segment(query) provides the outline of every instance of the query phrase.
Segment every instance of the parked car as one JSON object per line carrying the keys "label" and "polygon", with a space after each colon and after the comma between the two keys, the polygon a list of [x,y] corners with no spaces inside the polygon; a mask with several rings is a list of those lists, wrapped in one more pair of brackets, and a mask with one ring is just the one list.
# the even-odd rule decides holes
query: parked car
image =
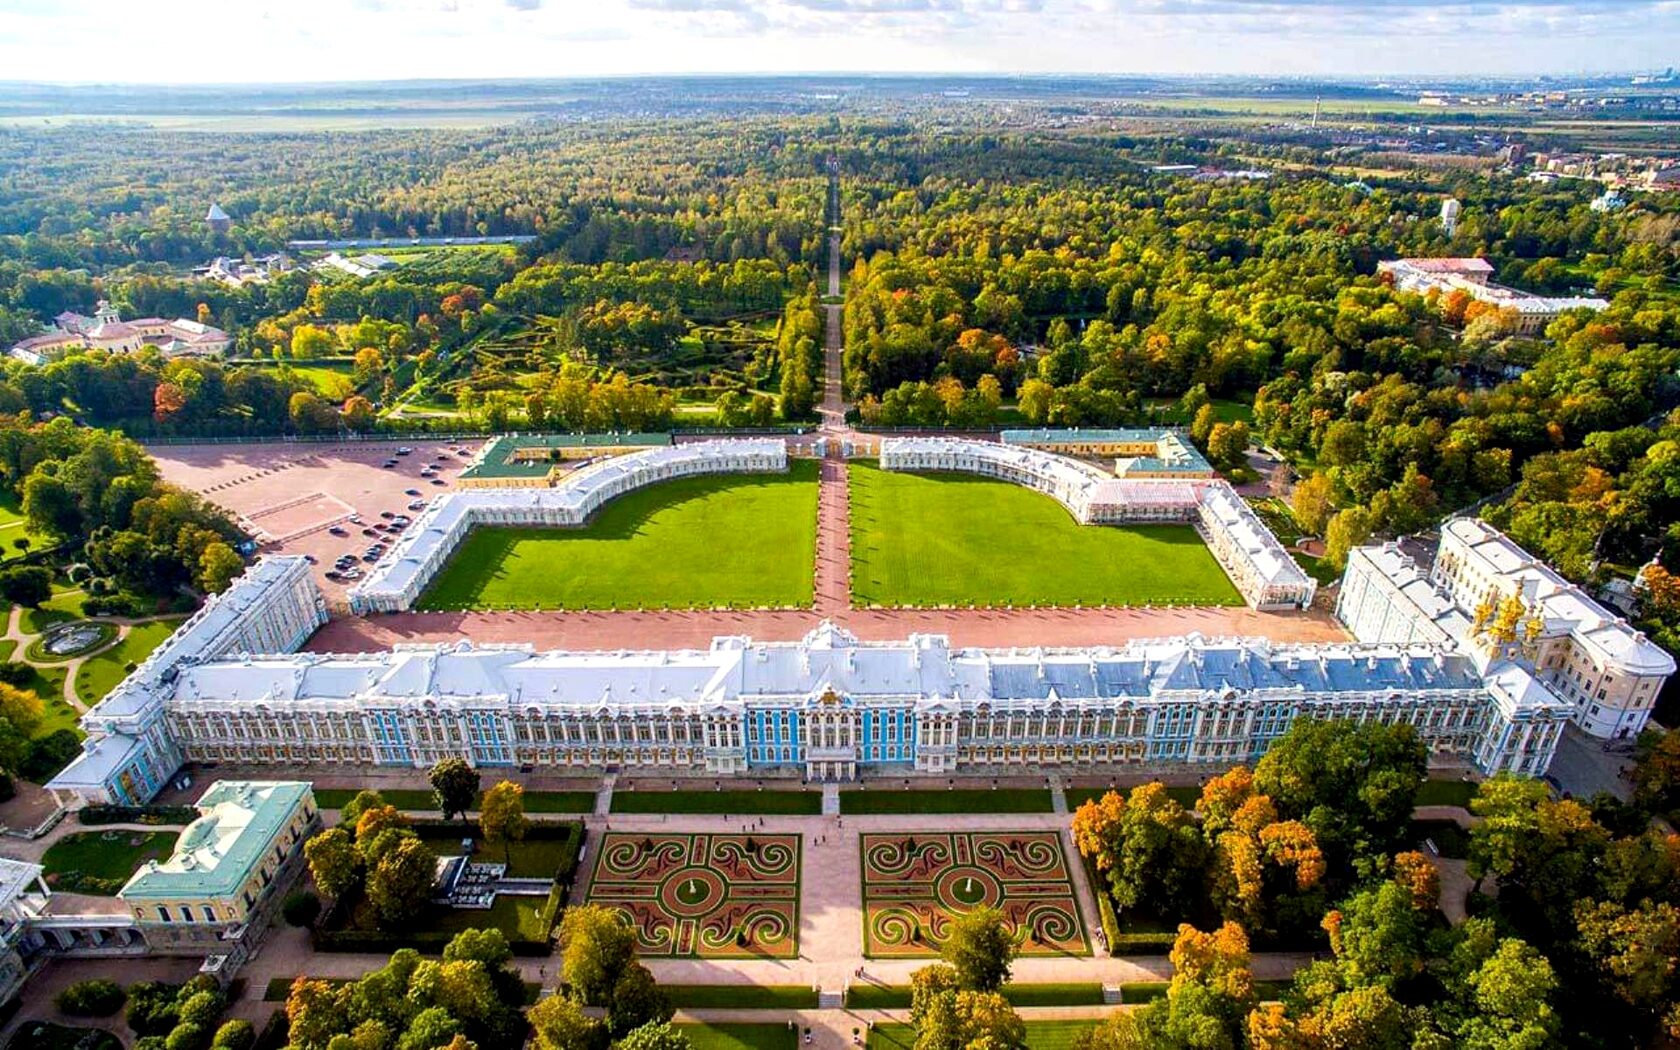
{"label": "parked car", "polygon": [[362,535],[371,537],[377,535],[376,531],[370,527],[364,527],[361,531]]}
{"label": "parked car", "polygon": [[342,537],[348,534],[344,528],[340,526],[334,525],[329,528],[329,534]]}
{"label": "parked car", "polygon": [[324,573],[325,578],[331,581],[338,581],[344,578],[338,570],[329,570]]}
{"label": "parked car", "polygon": [[431,484],[438,486],[446,485],[445,479],[435,477],[431,479]]}
{"label": "parked car", "polygon": [[411,511],[421,511],[425,509],[426,504],[424,500],[415,500],[407,504],[407,509]]}
{"label": "parked car", "polygon": [[397,466],[397,460],[393,459],[387,459],[382,463],[382,467],[388,469],[393,468]]}
{"label": "parked car", "polygon": [[394,512],[386,511],[381,511],[379,517],[389,520],[395,517]]}
{"label": "parked car", "polygon": [[413,451],[412,447],[403,446],[396,449],[396,455],[400,457],[410,455]]}
{"label": "parked car", "polygon": [[405,495],[413,497],[417,497],[421,495],[421,491],[415,488],[410,488],[405,490]]}

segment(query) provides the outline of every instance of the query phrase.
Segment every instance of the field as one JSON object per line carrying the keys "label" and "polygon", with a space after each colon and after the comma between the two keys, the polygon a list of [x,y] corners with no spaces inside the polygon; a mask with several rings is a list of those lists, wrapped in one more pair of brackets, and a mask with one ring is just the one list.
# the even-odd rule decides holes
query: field
{"label": "field", "polygon": [[799,1044],[797,1033],[785,1024],[720,1023],[716,1024],[681,1024],[676,1027],[688,1040],[692,1050],[795,1050]]}
{"label": "field", "polygon": [[44,537],[29,528],[22,514],[19,498],[9,493],[0,494],[0,562],[22,556],[25,552],[14,545],[17,539],[28,539],[31,549],[40,549],[51,544],[51,537]]}
{"label": "field", "polygon": [[748,791],[742,790],[720,791],[629,791],[620,789],[613,794],[611,812],[616,813],[675,813],[761,815],[815,815],[821,813],[821,793],[812,791]]}
{"label": "field", "polygon": [[935,956],[949,923],[957,915],[983,904],[999,908],[1020,939],[1021,956],[1090,955],[1090,949],[1078,913],[1068,866],[1058,836],[1049,832],[867,833],[861,836],[865,956],[872,958],[910,958]]}
{"label": "field", "polygon": [[860,814],[1016,813],[1048,813],[1054,809],[1049,789],[1006,789],[909,790],[903,791],[877,789],[845,791],[841,793],[841,812],[847,815]]}
{"label": "field", "polygon": [[1081,526],[1052,498],[1007,482],[954,474],[905,475],[854,462],[850,467],[852,588],[854,605],[906,606],[969,605],[1139,606],[1152,605],[1236,606],[1242,599],[1191,526],[1183,525],[1116,527]]}
{"label": "field", "polygon": [[637,953],[646,956],[705,958],[792,958],[797,956],[800,843],[796,835],[629,834],[616,832],[605,835],[596,854],[596,864],[587,896],[589,902],[614,906],[625,912],[637,929]]}
{"label": "field", "polygon": [[[1027,1050],[1071,1050],[1079,1036],[1099,1024],[1093,1020],[1048,1020],[1025,1022]],[[914,1027],[906,1023],[887,1023],[874,1025],[868,1033],[867,1050],[911,1050],[917,1042]]]}
{"label": "field", "polygon": [[426,611],[484,608],[559,609],[765,607],[805,607],[813,603],[818,466],[812,461],[794,461],[787,475],[711,475],[678,479],[628,493],[606,505],[587,527],[571,530],[481,528],[470,534],[416,606]]}

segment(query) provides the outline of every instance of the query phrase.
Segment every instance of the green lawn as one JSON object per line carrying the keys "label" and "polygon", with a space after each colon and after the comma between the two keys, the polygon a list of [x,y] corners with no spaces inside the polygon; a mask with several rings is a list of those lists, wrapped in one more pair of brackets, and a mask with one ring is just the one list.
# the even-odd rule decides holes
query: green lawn
{"label": "green lawn", "polygon": [[54,597],[37,609],[23,609],[20,619],[20,630],[27,634],[38,634],[54,624],[70,620],[84,618],[83,603],[86,595],[78,588],[56,590]]}
{"label": "green lawn", "polygon": [[[475,840],[475,858],[488,863],[507,863],[509,877],[552,879],[561,865],[571,854],[570,840],[563,838],[530,838],[505,845],[485,843],[475,825],[469,824],[466,828],[425,825],[416,828],[423,842],[440,855],[459,855],[461,839],[469,837]],[[541,898],[532,898],[540,904]]]}
{"label": "green lawn", "polygon": [[[1070,810],[1075,809],[1086,801],[1098,800],[1110,790],[1114,790],[1124,798],[1131,791],[1131,786],[1120,786],[1115,788],[1102,787],[1094,788],[1069,788],[1064,791],[1066,802]],[[1187,809],[1192,809],[1199,802],[1201,790],[1198,786],[1180,786],[1167,786],[1166,794]]]}
{"label": "green lawn", "polygon": [[[1077,1038],[1100,1022],[1091,1020],[1067,1020],[1063,1021],[1027,1021],[1025,1025],[1027,1050],[1071,1050]],[[869,1032],[867,1040],[868,1050],[912,1050],[916,1041],[916,1034],[912,1026],[906,1023],[876,1024]]]}
{"label": "green lawn", "polygon": [[416,606],[428,610],[476,608],[606,609],[613,608],[807,607],[813,602],[818,463],[796,459],[786,475],[709,475],[676,479],[626,494],[608,504],[582,529],[480,528],[470,534]]}
{"label": "green lawn", "polygon": [[[523,794],[526,813],[586,813],[592,811],[596,794],[591,791],[527,791]],[[405,811],[436,811],[436,805],[433,794],[429,789],[380,789],[380,793],[387,803]],[[314,794],[318,805],[325,810],[340,810],[358,793],[359,789],[338,789],[316,788]]]}
{"label": "green lawn", "polygon": [[[50,669],[45,674],[38,670],[32,670],[32,680],[21,687],[35,693],[43,702],[43,721],[34,735],[35,739],[44,737],[60,729],[69,729],[79,737],[84,735],[79,726],[80,714],[63,700],[63,687],[64,671],[60,669]],[[17,642],[0,639],[0,662],[9,662],[17,648]]]}
{"label": "green lawn", "polygon": [[428,930],[455,933],[468,929],[500,928],[509,940],[541,941],[547,938],[552,926],[548,913],[549,896],[516,896],[504,893],[497,895],[490,909],[466,909],[436,908],[434,918],[425,924]]}
{"label": "green lawn", "polygon": [[0,562],[22,557],[27,552],[19,550],[14,544],[15,539],[26,538],[30,540],[32,550],[38,550],[52,545],[52,539],[29,529],[22,513],[19,499],[9,492],[0,493]]}
{"label": "green lawn", "polygon": [[175,631],[181,621],[177,618],[139,625],[131,628],[129,635],[111,648],[87,660],[77,672],[75,683],[76,694],[83,703],[90,707],[102,700],[128,674],[129,666],[138,664]]}
{"label": "green lawn", "polygon": [[[1002,990],[1006,999],[1015,1007],[1043,1007],[1101,1005],[1103,1001],[1101,983],[1049,983],[1045,984],[1007,984]],[[847,1009],[909,1009],[912,1001],[912,988],[907,985],[890,986],[859,983],[851,986],[847,992],[846,1005]]]}
{"label": "green lawn", "polygon": [[50,884],[61,890],[108,895],[113,895],[146,860],[162,860],[170,855],[178,837],[178,831],[145,832],[106,830],[76,833],[65,837],[48,848],[41,861]]}
{"label": "green lawn", "polygon": [[1006,482],[958,474],[910,474],[884,471],[871,464],[853,462],[849,467],[853,601],[857,606],[1014,605],[1242,605],[1242,598],[1189,524],[1116,527],[1081,526],[1052,497]]}
{"label": "green lawn", "polygon": [[1468,809],[1470,800],[1475,796],[1478,785],[1469,781],[1432,779],[1426,781],[1418,790],[1415,805],[1420,806],[1455,806]]}
{"label": "green lawn", "polygon": [[820,792],[791,790],[753,791],[738,790],[720,791],[628,791],[614,791],[611,809],[612,813],[667,813],[773,815],[815,815],[821,813],[821,796]]}
{"label": "green lawn", "polygon": [[733,1024],[683,1024],[676,1026],[687,1038],[693,1050],[795,1050],[798,1045],[798,1033],[783,1024],[764,1024],[737,1023]]}
{"label": "green lawn", "polygon": [[922,790],[861,789],[841,792],[841,810],[843,814],[947,814],[970,813],[1047,813],[1054,809],[1049,789],[978,789]]}
{"label": "green lawn", "polygon": [[818,1004],[818,994],[812,987],[804,985],[771,985],[732,984],[728,985],[665,985],[661,987],[673,1007],[680,1009],[722,1009],[741,1008],[764,1009],[815,1009]]}

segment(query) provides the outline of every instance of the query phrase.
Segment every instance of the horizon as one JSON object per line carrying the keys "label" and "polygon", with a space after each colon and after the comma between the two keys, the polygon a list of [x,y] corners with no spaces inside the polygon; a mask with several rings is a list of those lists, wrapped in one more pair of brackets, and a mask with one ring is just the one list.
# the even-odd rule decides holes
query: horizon
{"label": "horizon", "polygon": [[[1520,78],[1544,75],[1586,77],[1667,69],[1680,51],[1680,5],[1668,0],[1514,0],[1466,5],[1433,0],[1154,0],[601,0],[586,7],[536,0],[266,0],[232,8],[202,0],[163,0],[142,6],[106,0],[0,0],[0,64],[15,85],[151,87],[233,86],[705,76],[1011,76]],[[216,61],[134,60],[182,52],[183,27],[244,48],[238,71]]]}

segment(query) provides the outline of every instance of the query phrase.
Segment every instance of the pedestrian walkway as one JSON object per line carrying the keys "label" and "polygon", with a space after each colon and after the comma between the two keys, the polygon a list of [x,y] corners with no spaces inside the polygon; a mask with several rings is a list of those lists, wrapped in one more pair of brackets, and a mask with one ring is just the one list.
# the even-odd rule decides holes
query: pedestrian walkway
{"label": "pedestrian walkway", "polygon": [[617,774],[610,772],[603,776],[597,793],[593,812],[596,816],[604,818],[611,813],[613,795],[616,784]]}

